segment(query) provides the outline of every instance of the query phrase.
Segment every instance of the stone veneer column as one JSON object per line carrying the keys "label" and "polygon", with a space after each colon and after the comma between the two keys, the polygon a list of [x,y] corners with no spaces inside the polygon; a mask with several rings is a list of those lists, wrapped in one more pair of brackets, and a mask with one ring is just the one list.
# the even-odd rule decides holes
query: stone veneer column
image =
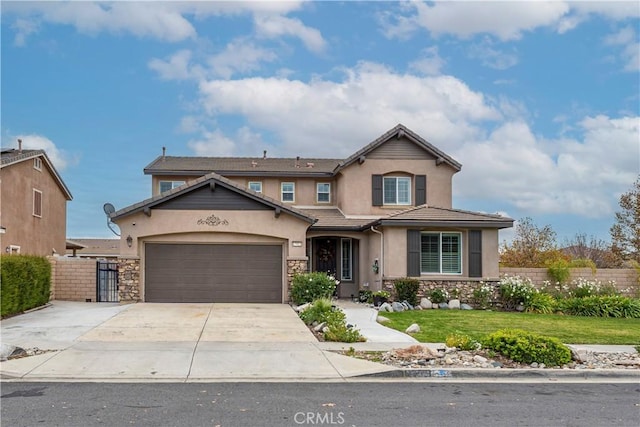
{"label": "stone veneer column", "polygon": [[291,288],[293,277],[297,274],[303,273],[307,273],[308,269],[307,267],[308,263],[308,258],[291,258],[287,259],[287,293],[285,302],[288,302],[292,299],[290,298],[291,292]]}
{"label": "stone veneer column", "polygon": [[119,283],[119,301],[122,303],[137,302],[141,301],[140,294],[140,258],[119,258],[118,263],[119,269],[118,273]]}

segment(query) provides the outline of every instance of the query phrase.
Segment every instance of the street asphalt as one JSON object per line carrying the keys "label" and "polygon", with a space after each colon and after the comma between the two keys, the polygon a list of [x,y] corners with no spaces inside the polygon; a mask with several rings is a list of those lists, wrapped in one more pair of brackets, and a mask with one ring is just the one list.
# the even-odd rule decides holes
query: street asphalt
{"label": "street asphalt", "polygon": [[[338,354],[334,350],[348,349],[382,351],[414,345],[418,342],[408,335],[385,327],[376,322],[377,311],[365,305],[342,301],[338,304],[346,313],[348,322],[354,325],[367,338],[367,342],[346,344],[318,341],[288,304],[160,304],[142,303],[126,305],[59,301],[53,301],[44,308],[1,320],[2,359],[6,358],[15,348],[49,350],[44,353],[0,362],[0,376],[3,381],[126,381],[199,382],[222,381],[340,381],[406,377],[444,379],[500,379],[529,378],[534,379],[640,381],[640,370],[604,370],[582,371],[542,369],[513,370],[509,369],[432,369],[407,371]],[[583,346],[589,350],[635,352],[632,346]],[[424,344],[435,347],[442,344]]]}

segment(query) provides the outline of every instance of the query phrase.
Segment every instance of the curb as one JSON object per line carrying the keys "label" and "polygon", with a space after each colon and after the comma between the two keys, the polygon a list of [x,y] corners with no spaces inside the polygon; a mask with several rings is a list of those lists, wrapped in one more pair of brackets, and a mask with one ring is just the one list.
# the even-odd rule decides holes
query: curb
{"label": "curb", "polygon": [[467,369],[459,368],[457,369],[399,369],[383,372],[360,375],[356,378],[441,378],[464,379],[485,379],[489,378],[502,379],[538,379],[551,378],[574,379],[615,379],[636,380],[640,381],[640,370],[606,369],[556,370],[552,369]]}

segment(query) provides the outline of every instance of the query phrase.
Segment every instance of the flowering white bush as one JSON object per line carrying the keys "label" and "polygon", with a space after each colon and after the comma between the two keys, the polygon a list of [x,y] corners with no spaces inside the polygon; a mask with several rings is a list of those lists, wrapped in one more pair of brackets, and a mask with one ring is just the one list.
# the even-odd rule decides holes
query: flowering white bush
{"label": "flowering white bush", "polygon": [[526,306],[533,295],[538,292],[529,278],[517,276],[510,276],[506,275],[500,280],[499,292],[501,300],[505,309],[513,309],[520,305]]}
{"label": "flowering white bush", "polygon": [[608,281],[604,286],[600,280],[588,280],[583,278],[579,278],[572,281],[570,286],[569,295],[572,297],[584,298],[585,297],[600,295],[618,295],[619,293],[616,287],[615,281]]}

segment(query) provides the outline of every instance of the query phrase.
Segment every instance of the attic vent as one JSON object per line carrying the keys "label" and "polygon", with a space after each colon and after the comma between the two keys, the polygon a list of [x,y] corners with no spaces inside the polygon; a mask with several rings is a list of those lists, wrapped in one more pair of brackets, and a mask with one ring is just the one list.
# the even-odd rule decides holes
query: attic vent
{"label": "attic vent", "polygon": [[400,139],[404,137],[405,135],[405,134],[404,130],[400,129],[402,130],[399,130],[397,135],[397,139]]}
{"label": "attic vent", "polygon": [[307,162],[306,164],[307,168],[312,168],[316,165],[312,162]]}
{"label": "attic vent", "polygon": [[256,161],[252,161],[251,164],[251,165],[254,169],[258,164]]}

